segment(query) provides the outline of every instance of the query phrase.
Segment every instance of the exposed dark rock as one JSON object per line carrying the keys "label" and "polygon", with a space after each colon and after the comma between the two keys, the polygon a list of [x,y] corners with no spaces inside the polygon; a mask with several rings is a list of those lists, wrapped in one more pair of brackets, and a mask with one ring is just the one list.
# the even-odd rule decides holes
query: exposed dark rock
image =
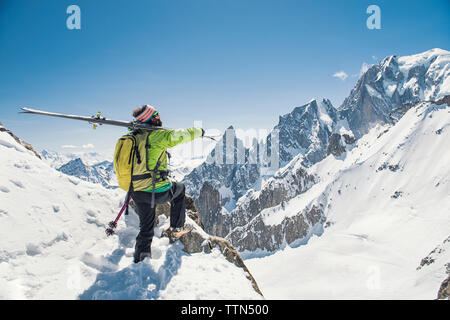
{"label": "exposed dark rock", "polygon": [[450,298],[450,274],[442,283],[439,289],[437,298],[440,299],[445,299],[449,300]]}
{"label": "exposed dark rock", "polygon": [[401,191],[395,191],[393,195],[392,194],[391,198],[396,199],[402,196],[403,194],[403,192]]}
{"label": "exposed dark rock", "polygon": [[355,140],[354,136],[351,136],[347,134],[343,134],[342,137],[344,138],[344,142],[347,144],[351,144],[355,143],[356,139]]}
{"label": "exposed dark rock", "polygon": [[426,257],[421,260],[419,267],[417,267],[417,270],[419,270],[425,266],[427,266],[435,262],[435,261],[446,249],[444,248],[450,244],[450,236],[444,240],[442,244],[439,245],[430,252]]}
{"label": "exposed dark rock", "polygon": [[[245,195],[238,204],[235,210],[224,216],[224,226],[222,229],[226,232],[221,236],[229,238],[231,242],[235,246],[236,237],[229,237],[231,231],[236,235],[239,231],[241,227],[246,227],[262,210],[280,205],[307,190],[315,183],[315,176],[307,174],[306,169],[300,166],[297,168],[288,168],[267,181],[263,187],[258,193],[250,192]],[[270,239],[262,236],[264,235],[254,234],[255,239],[258,238],[257,243],[262,246],[271,246],[263,243]]]}
{"label": "exposed dark rock", "polygon": [[330,138],[329,143],[327,149],[327,155],[333,154],[336,157],[338,157],[346,151],[345,147],[341,144],[341,135],[336,133],[333,133]]}
{"label": "exposed dark rock", "polygon": [[223,234],[223,224],[222,207],[221,196],[219,192],[207,181],[203,185],[201,190],[200,195],[196,202],[197,207],[200,213],[200,218],[204,223],[206,232],[215,235],[219,235]]}
{"label": "exposed dark rock", "polygon": [[2,123],[0,121],[0,132],[5,132],[7,133],[15,139],[15,141],[23,146],[28,150],[34,153],[36,157],[37,157],[42,160],[42,158],[40,154],[33,149],[32,145],[24,141],[19,138],[11,131],[3,127]]}
{"label": "exposed dark rock", "polygon": [[441,105],[445,104],[450,106],[450,95],[447,95],[445,96],[439,100],[434,103],[437,105]]}
{"label": "exposed dark rock", "polygon": [[272,252],[279,249],[285,244],[291,244],[299,240],[305,239],[311,231],[318,223],[322,224],[326,221],[323,213],[323,209],[319,206],[314,205],[309,208],[300,211],[295,215],[289,217],[285,217],[279,224],[273,225],[265,225],[263,216],[259,215],[253,219],[249,224],[241,228],[235,228],[227,237],[239,251],[255,251],[260,249]]}
{"label": "exposed dark rock", "polygon": [[399,170],[400,168],[399,164],[392,165],[385,162],[379,167],[378,167],[376,171],[383,171],[381,170],[389,169],[390,171],[395,172]]}

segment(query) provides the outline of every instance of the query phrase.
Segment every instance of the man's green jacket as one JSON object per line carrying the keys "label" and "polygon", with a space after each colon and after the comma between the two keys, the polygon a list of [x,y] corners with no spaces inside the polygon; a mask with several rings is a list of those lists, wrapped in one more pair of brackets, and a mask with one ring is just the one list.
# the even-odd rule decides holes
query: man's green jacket
{"label": "man's green jacket", "polygon": [[[147,149],[147,160],[148,168],[154,169],[160,156],[161,156],[161,163],[158,170],[167,170],[167,149],[177,146],[177,145],[190,142],[202,136],[202,129],[193,127],[194,128],[171,130],[158,130],[152,131],[148,138],[148,145],[151,147]],[[155,192],[162,192],[170,189],[171,183],[168,179],[156,183],[155,188]],[[151,184],[146,191],[151,192],[153,188]]]}

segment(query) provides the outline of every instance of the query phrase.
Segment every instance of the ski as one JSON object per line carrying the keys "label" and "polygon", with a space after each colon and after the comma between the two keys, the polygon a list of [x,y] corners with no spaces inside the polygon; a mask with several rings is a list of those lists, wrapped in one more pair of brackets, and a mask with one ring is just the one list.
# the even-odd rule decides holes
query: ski
{"label": "ski", "polygon": [[[110,125],[114,126],[125,127],[131,130],[135,130],[139,129],[148,131],[161,130],[172,130],[174,129],[153,126],[148,124],[134,121],[125,121],[108,119],[104,117],[101,117],[101,111],[98,112],[97,115],[89,117],[85,116],[72,115],[57,113],[34,109],[26,107],[20,107],[23,111],[18,113],[27,114],[35,114],[54,117],[64,118],[68,119],[84,121],[89,123],[93,125],[93,129],[96,129],[98,125]],[[217,142],[215,138],[211,136],[204,135],[203,138],[207,138]]]}
{"label": "ski", "polygon": [[22,107],[23,112],[19,113],[28,114],[35,114],[54,117],[64,118],[68,119],[84,121],[94,125],[94,129],[96,129],[97,125],[110,125],[129,128],[129,129],[134,130],[140,129],[149,131],[158,130],[171,130],[166,128],[152,126],[144,123],[140,123],[132,121],[131,122],[116,120],[108,119],[104,117],[101,117],[101,113],[100,111],[94,116],[89,117],[85,116],[72,115],[50,112],[39,110],[34,109],[26,107]]}

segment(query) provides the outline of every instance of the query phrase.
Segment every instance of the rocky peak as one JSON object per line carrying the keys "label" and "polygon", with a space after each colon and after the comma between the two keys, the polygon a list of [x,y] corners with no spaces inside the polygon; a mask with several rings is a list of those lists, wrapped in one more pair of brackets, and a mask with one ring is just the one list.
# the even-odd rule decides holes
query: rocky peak
{"label": "rocky peak", "polygon": [[71,160],[57,169],[57,170],[70,175],[80,175],[78,174],[88,175],[89,171],[88,166],[86,166],[83,162],[81,158],[77,158],[72,160]]}
{"label": "rocky peak", "polygon": [[334,125],[337,120],[337,111],[328,99],[316,100],[315,99],[302,106],[294,108],[292,112],[281,117],[279,122],[274,129],[279,131],[279,148],[280,168],[285,165],[301,152],[304,156],[304,165],[309,166],[323,159],[326,155],[326,148],[328,144],[328,140],[333,130]]}
{"label": "rocky peak", "polygon": [[223,227],[222,210],[222,205],[221,196],[218,190],[216,190],[207,180],[203,185],[198,199],[197,200],[197,205],[200,216],[206,227],[206,232],[217,235],[223,233],[218,229]]}
{"label": "rocky peak", "polygon": [[[233,211],[242,196],[251,189],[260,190],[262,181],[270,178],[276,173],[265,168],[273,167],[273,161],[278,161],[278,168],[285,168],[294,158],[298,157],[298,162],[304,167],[309,167],[331,154],[338,157],[353,143],[378,123],[394,123],[392,110],[407,103],[414,103],[425,98],[435,99],[445,96],[447,88],[443,82],[450,74],[450,55],[448,51],[435,49],[422,54],[404,57],[390,56],[382,60],[379,64],[373,65],[363,74],[339,109],[335,109],[328,99],[314,99],[305,104],[295,108],[289,113],[279,117],[279,121],[272,131],[263,142],[245,151],[245,159],[248,160],[247,154],[261,154],[261,150],[267,150],[267,159],[259,157],[256,164],[238,164],[232,161],[233,165],[221,166],[205,163],[191,172],[184,180],[188,190],[197,201],[203,186],[203,182],[207,181],[220,193],[222,204],[228,211]],[[213,227],[223,236],[237,223],[217,213],[218,220],[211,224],[217,226],[225,218],[224,224],[231,223],[223,228]],[[226,153],[230,160],[236,158],[236,153]],[[272,150],[276,150],[277,159],[273,160],[271,156]],[[228,152],[219,146],[216,152]],[[398,109],[398,118],[405,112]],[[204,206],[200,205],[200,210],[203,214]],[[208,220],[207,229],[212,228]],[[274,137],[278,137],[276,147]],[[209,194],[211,189],[204,189]]]}
{"label": "rocky peak", "polygon": [[363,74],[339,109],[339,118],[347,120],[357,139],[366,133],[377,123],[389,123],[391,120],[389,116],[394,109],[404,104],[427,100],[436,100],[449,93],[447,87],[442,84],[450,74],[450,52],[439,49],[433,49],[420,54],[400,57],[395,55],[387,57],[378,64],[372,66]]}
{"label": "rocky peak", "polygon": [[186,186],[187,191],[197,200],[199,196],[204,182],[206,181],[220,192],[222,205],[233,209],[235,201],[257,182],[259,178],[259,168],[257,163],[249,163],[249,149],[245,148],[243,142],[236,135],[234,128],[231,125],[225,132],[222,137],[208,156],[205,162],[184,177],[183,182]]}
{"label": "rocky peak", "polygon": [[42,160],[42,158],[40,154],[33,149],[32,145],[22,140],[18,137],[11,131],[5,128],[1,122],[0,123],[0,132],[4,132],[8,133],[11,137],[13,137],[16,142],[23,146],[28,150],[32,152],[35,156]]}

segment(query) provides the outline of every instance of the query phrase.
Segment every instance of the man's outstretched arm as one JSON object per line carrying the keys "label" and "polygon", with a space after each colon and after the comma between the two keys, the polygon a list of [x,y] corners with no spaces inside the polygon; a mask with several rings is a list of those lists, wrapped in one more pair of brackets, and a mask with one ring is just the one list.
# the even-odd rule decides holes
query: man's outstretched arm
{"label": "man's outstretched arm", "polygon": [[204,130],[201,128],[192,127],[187,129],[163,130],[157,130],[152,133],[151,138],[160,141],[163,147],[167,148],[171,148],[181,144],[190,142],[197,138],[198,138],[204,135]]}

